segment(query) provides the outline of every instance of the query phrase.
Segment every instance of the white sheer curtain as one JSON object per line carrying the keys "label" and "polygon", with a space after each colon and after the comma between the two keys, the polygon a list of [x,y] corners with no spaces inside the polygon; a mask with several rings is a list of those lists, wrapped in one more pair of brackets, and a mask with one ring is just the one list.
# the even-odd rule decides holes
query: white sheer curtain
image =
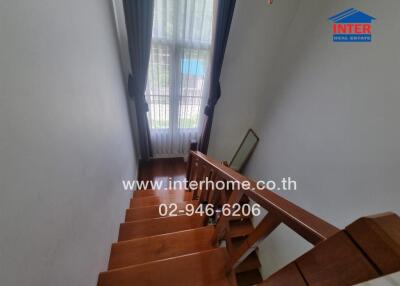
{"label": "white sheer curtain", "polygon": [[213,0],[155,0],[153,27],[152,44],[147,82],[146,97],[149,107],[148,116],[154,157],[179,156],[188,153],[190,139],[198,140],[205,96],[208,86],[209,65],[211,52],[213,13],[214,8]]}

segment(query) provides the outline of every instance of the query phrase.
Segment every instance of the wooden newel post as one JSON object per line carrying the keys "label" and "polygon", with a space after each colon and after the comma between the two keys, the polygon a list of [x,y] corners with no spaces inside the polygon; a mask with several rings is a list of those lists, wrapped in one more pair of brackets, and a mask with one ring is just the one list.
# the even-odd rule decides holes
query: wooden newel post
{"label": "wooden newel post", "polygon": [[189,153],[189,154],[187,166],[186,178],[188,182],[191,180],[191,172],[192,168],[193,158],[192,152]]}
{"label": "wooden newel post", "polygon": [[[192,173],[193,165],[192,167],[193,161],[193,153],[191,152],[197,151],[197,142],[192,140],[190,143],[189,154],[187,166],[187,168],[186,179],[188,184],[192,179]],[[187,185],[187,190],[190,191],[191,191],[188,186]]]}

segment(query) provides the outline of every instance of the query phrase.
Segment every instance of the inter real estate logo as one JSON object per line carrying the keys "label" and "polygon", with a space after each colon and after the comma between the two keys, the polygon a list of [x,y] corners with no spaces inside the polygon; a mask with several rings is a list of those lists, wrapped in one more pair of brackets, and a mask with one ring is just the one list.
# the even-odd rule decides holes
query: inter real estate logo
{"label": "inter real estate logo", "polygon": [[344,11],[329,18],[333,23],[333,42],[371,42],[372,38],[371,29],[371,23],[375,18],[353,8],[351,8]]}

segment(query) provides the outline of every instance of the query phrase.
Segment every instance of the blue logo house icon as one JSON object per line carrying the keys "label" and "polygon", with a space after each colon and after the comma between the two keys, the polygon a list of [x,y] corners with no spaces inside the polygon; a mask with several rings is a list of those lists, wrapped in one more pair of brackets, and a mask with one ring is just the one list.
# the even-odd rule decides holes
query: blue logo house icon
{"label": "blue logo house icon", "polygon": [[371,42],[372,38],[371,29],[371,23],[375,18],[353,8],[351,8],[329,18],[333,23],[332,30],[333,28],[333,42]]}

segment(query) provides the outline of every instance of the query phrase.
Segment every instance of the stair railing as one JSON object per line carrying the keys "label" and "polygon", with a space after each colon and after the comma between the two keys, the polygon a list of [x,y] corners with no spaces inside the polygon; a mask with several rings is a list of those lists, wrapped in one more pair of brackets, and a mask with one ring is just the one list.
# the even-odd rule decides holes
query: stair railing
{"label": "stair railing", "polygon": [[230,190],[226,189],[220,191],[198,188],[193,190],[193,198],[205,202],[218,205],[225,204],[232,206],[246,196],[266,210],[267,214],[250,234],[237,248],[233,248],[228,234],[230,217],[222,214],[216,224],[212,240],[216,245],[225,240],[230,259],[227,272],[234,270],[264,239],[282,223],[314,245],[312,249],[265,280],[261,285],[351,285],[365,281],[400,270],[400,219],[396,214],[388,213],[359,219],[343,230],[341,230],[265,188],[259,188],[256,183],[219,162],[197,151],[191,151],[189,158],[187,177],[188,181],[195,181],[199,182],[203,180],[246,182],[250,184],[250,188]]}

